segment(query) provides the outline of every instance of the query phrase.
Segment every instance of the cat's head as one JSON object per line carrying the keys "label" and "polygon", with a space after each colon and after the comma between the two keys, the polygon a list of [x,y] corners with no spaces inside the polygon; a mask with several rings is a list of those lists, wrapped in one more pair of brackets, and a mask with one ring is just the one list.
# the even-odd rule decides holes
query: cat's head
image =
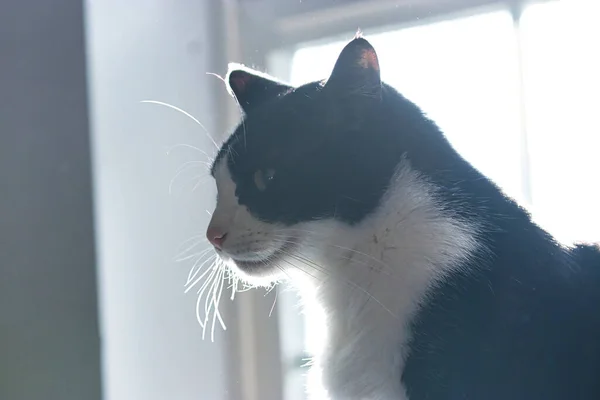
{"label": "cat's head", "polygon": [[211,170],[218,189],[217,203],[206,235],[222,258],[230,262],[249,277],[276,279],[322,244],[332,239],[331,235],[349,234],[378,207],[400,160],[403,151],[396,141],[389,140],[393,119],[403,118],[408,125],[423,118],[418,109],[407,102],[407,110],[391,114],[385,98],[398,95],[381,82],[379,62],[375,50],[364,38],[355,38],[343,49],[328,79],[295,88],[258,72],[238,66],[230,70],[225,82],[244,112],[243,120],[219,151]]}

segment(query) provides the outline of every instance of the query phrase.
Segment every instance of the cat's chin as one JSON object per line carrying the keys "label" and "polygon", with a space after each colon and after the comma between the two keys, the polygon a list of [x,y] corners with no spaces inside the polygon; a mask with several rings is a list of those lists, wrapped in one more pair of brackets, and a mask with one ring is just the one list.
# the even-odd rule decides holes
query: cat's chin
{"label": "cat's chin", "polygon": [[267,260],[243,260],[231,258],[231,262],[235,265],[236,268],[249,275],[256,275],[263,276],[267,273],[275,268],[271,261]]}
{"label": "cat's chin", "polygon": [[229,258],[228,263],[236,273],[241,280],[252,286],[269,286],[271,285],[280,279],[279,275],[281,272],[273,262],[269,261],[253,261],[237,260]]}
{"label": "cat's chin", "polygon": [[286,260],[293,251],[295,246],[291,244],[284,244],[279,248],[274,250],[267,256],[263,258],[233,256],[229,255],[226,256],[227,262],[241,272],[242,277],[266,279],[279,279],[285,268],[284,267],[289,264]]}

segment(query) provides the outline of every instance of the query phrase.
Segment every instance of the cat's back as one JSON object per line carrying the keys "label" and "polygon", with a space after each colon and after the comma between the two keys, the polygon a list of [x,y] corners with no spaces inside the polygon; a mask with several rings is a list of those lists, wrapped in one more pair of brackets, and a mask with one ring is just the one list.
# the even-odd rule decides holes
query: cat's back
{"label": "cat's back", "polygon": [[580,265],[585,272],[590,274],[600,280],[600,243],[598,244],[581,244],[577,245],[572,249],[570,251],[571,255],[576,263]]}
{"label": "cat's back", "polygon": [[600,399],[600,250],[597,246],[581,245],[571,248],[565,248],[544,239],[537,242],[516,242],[511,246],[502,245],[503,251],[496,254],[492,263],[483,267],[471,266],[470,273],[456,274],[443,282],[434,290],[413,322],[413,335],[403,377],[410,399],[524,399]]}

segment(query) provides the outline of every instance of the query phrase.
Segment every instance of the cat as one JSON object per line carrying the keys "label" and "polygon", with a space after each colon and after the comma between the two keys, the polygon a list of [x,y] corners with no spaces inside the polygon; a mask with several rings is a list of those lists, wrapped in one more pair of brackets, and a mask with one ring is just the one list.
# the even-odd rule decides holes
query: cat
{"label": "cat", "polygon": [[365,38],[357,36],[343,48],[328,79],[294,87],[267,75],[239,65],[231,65],[225,83],[243,111],[243,120],[221,147],[210,170],[217,187],[217,204],[206,234],[219,255],[241,278],[254,285],[268,285],[285,279],[293,283],[307,302],[316,300],[323,310],[327,331],[325,346],[314,362],[322,371],[322,382],[331,400],[457,400],[600,399],[600,249],[591,245],[562,246],[534,223],[526,212],[456,152],[438,127],[415,105],[381,80],[377,52]]}

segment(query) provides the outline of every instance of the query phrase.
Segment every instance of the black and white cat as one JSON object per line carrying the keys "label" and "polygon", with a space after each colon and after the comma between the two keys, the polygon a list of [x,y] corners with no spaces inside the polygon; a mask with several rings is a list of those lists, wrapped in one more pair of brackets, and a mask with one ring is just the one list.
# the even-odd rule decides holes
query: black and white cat
{"label": "black and white cat", "polygon": [[484,400],[600,399],[600,250],[591,246],[564,247],[531,221],[530,216],[457,153],[436,126],[417,107],[381,80],[376,52],[364,38],[355,38],[343,49],[328,80],[294,88],[258,72],[238,66],[231,68],[226,81],[245,113],[243,121],[223,145],[211,168],[218,190],[218,202],[206,235],[221,257],[246,280],[258,286],[289,278],[308,300],[316,299],[324,310],[328,334],[324,351],[315,362],[323,369],[323,382],[332,400],[451,399]]}

